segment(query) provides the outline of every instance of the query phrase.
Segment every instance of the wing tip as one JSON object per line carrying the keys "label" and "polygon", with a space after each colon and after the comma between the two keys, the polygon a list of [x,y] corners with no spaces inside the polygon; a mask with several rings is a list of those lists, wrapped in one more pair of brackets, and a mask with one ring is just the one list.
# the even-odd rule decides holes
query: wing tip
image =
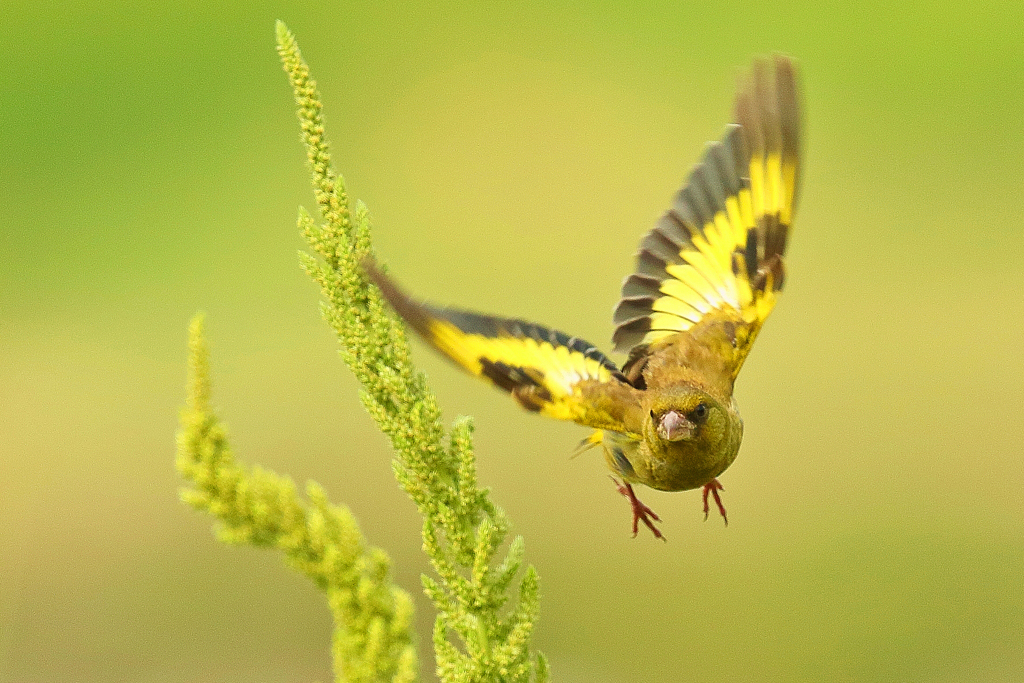
{"label": "wing tip", "polygon": [[430,340],[432,337],[429,324],[432,317],[424,307],[422,303],[417,301],[405,293],[397,283],[385,273],[371,256],[365,256],[360,262],[360,266],[367,277],[377,288],[394,311],[425,339]]}
{"label": "wing tip", "polygon": [[793,57],[780,53],[774,53],[770,56],[759,56],[754,59],[751,67],[740,76],[734,107],[734,123],[747,126],[751,120],[758,120],[755,115],[759,112],[777,115],[783,121],[794,122],[794,117],[799,114],[801,89],[798,62]]}

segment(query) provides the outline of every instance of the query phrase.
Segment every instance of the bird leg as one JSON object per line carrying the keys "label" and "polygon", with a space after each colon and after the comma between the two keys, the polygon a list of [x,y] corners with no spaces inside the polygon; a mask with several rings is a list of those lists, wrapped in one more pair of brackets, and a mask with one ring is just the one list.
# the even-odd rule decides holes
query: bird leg
{"label": "bird leg", "polygon": [[706,521],[709,514],[709,500],[708,502],[709,492],[712,496],[727,527],[728,521],[726,511],[719,495],[718,490],[725,490],[722,485],[716,478],[711,481],[703,486],[703,509]]}
{"label": "bird leg", "polygon": [[661,521],[657,514],[650,508],[638,499],[629,483],[619,481],[613,477],[610,477],[615,484],[618,492],[627,498],[630,503],[633,517],[632,522],[632,532],[634,539],[638,533],[638,525],[641,520],[650,529],[656,538],[666,540],[658,528],[655,527],[654,521]]}

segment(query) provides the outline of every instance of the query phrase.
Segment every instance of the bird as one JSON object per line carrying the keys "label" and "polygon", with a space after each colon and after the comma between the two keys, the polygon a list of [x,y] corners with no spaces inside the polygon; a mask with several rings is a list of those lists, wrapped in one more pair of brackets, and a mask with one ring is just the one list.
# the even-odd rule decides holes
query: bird
{"label": "bird", "polygon": [[613,349],[627,355],[621,368],[588,341],[528,321],[444,307],[412,298],[368,256],[361,265],[396,313],[432,347],[470,373],[505,391],[526,410],[594,429],[576,451],[601,447],[615,487],[630,503],[634,539],[640,522],[662,541],[661,518],[638,498],[633,486],[641,485],[663,491],[702,489],[704,520],[709,516],[709,495],[728,526],[718,478],[734,461],[741,445],[743,425],[733,394],[735,380],[765,320],[771,312],[785,282],[784,258],[798,195],[801,148],[801,94],[795,60],[783,55],[756,58],[736,93],[733,120],[718,141],[710,142],[666,211],[640,241],[633,272],[625,278],[613,316]]}

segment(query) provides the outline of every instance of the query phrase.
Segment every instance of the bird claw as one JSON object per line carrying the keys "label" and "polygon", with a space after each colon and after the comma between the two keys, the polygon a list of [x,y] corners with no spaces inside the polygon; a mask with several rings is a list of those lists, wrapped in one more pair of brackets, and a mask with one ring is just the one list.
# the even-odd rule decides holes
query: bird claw
{"label": "bird claw", "polygon": [[724,520],[727,527],[728,521],[726,511],[719,495],[718,491],[725,490],[723,486],[716,478],[703,486],[703,508],[705,522],[708,518],[709,514],[709,493],[712,495],[720,513]]}
{"label": "bird claw", "polygon": [[632,522],[632,534],[634,539],[637,536],[639,527],[639,522],[643,522],[651,531],[655,537],[664,541],[666,540],[664,536],[661,532],[654,524],[655,521],[660,522],[660,518],[653,510],[638,499],[630,484],[625,482],[621,482],[614,477],[610,477],[615,485],[619,493],[626,497],[630,503],[633,517]]}

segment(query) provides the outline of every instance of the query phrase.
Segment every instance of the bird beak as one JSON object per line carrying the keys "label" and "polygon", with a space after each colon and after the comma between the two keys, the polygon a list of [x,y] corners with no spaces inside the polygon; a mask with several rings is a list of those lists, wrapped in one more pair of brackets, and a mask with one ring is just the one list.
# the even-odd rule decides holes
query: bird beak
{"label": "bird beak", "polygon": [[661,416],[657,429],[659,437],[664,440],[673,442],[693,438],[695,425],[679,412],[671,410]]}

